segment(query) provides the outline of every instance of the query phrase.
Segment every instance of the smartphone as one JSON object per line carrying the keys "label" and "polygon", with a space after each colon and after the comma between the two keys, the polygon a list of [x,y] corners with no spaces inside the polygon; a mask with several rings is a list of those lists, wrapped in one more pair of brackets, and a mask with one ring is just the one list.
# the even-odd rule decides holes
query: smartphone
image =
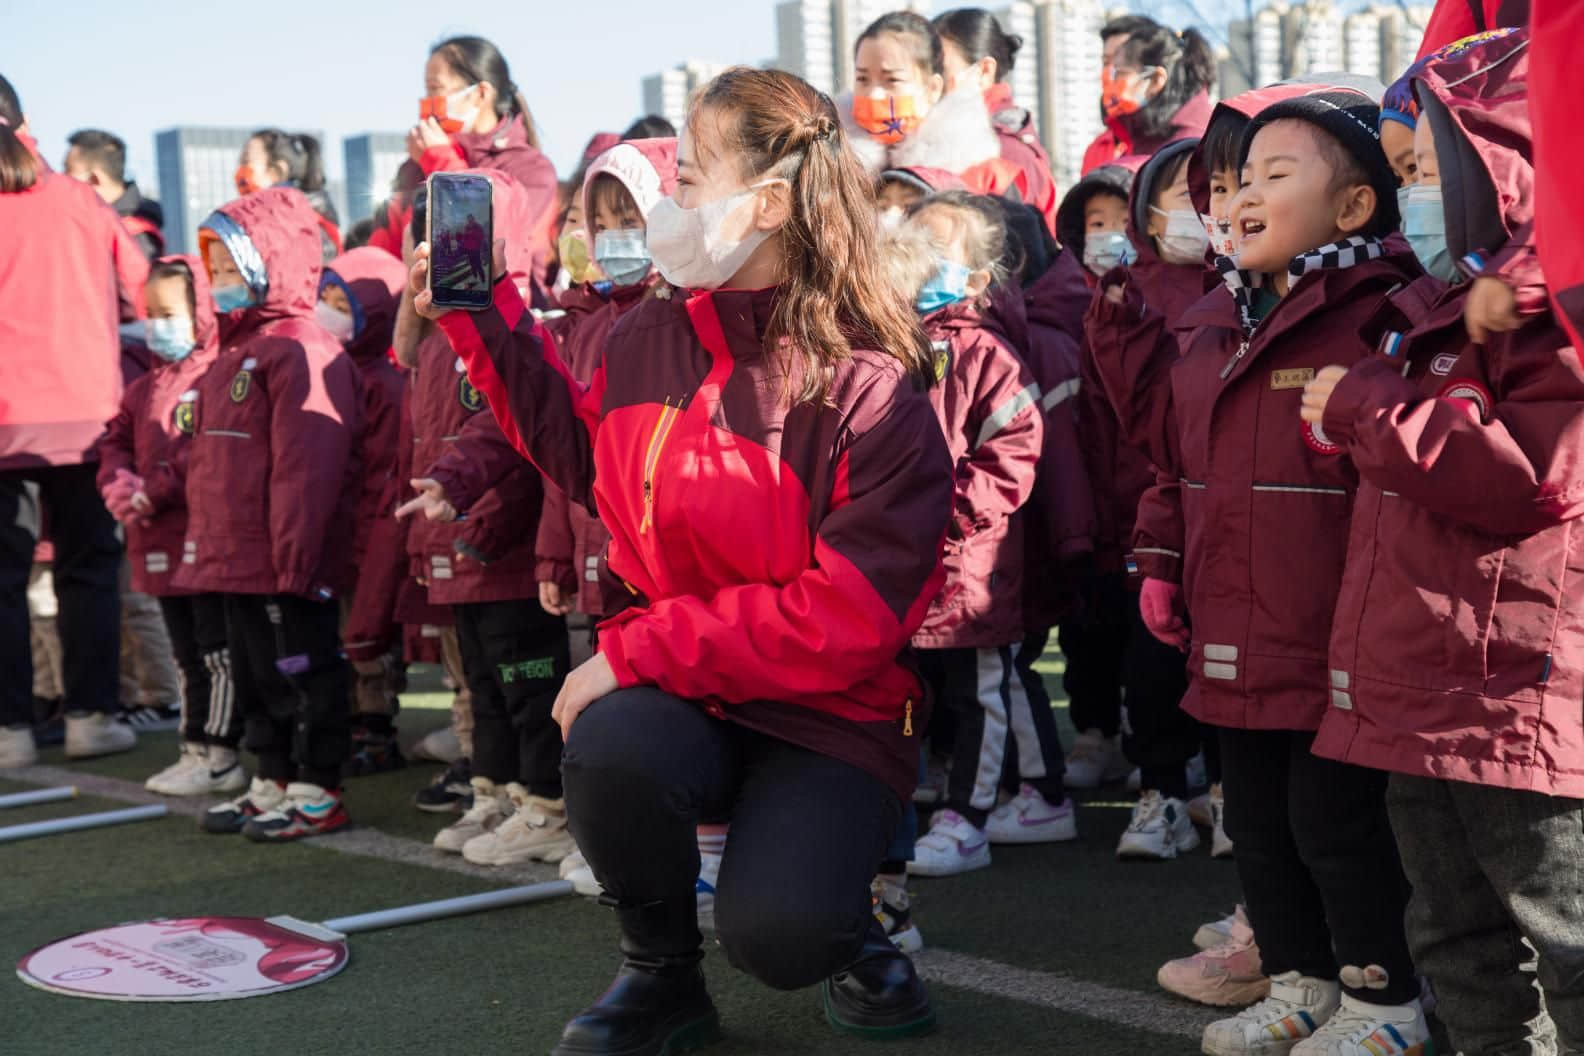
{"label": "smartphone", "polygon": [[430,249],[429,285],[434,304],[439,307],[476,311],[486,309],[492,302],[492,265],[493,227],[491,183],[487,177],[470,174],[436,172],[428,178],[427,239]]}

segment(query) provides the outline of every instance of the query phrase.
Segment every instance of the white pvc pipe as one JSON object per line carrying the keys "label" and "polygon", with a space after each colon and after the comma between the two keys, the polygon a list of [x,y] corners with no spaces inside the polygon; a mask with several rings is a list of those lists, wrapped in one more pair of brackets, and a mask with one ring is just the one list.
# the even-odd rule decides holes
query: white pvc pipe
{"label": "white pvc pipe", "polygon": [[550,899],[573,893],[572,884],[565,879],[517,887],[333,919],[322,922],[324,927],[346,935],[438,919]]}
{"label": "white pvc pipe", "polygon": [[29,838],[152,819],[165,816],[169,809],[163,805],[149,805],[120,810],[61,818],[0,828],[0,844]]}
{"label": "white pvc pipe", "polygon": [[75,798],[78,790],[73,786],[61,786],[0,796],[0,809],[42,804]]}

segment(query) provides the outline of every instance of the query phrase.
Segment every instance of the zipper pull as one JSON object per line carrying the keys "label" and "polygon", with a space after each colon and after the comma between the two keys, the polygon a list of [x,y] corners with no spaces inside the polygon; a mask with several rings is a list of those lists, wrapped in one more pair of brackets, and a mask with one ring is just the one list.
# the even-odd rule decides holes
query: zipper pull
{"label": "zipper pull", "polygon": [[913,707],[913,703],[910,698],[906,702],[905,707],[904,724],[903,731],[905,737],[913,737],[913,725],[912,721]]}
{"label": "zipper pull", "polygon": [[1250,346],[1250,342],[1246,339],[1244,339],[1235,355],[1229,360],[1220,373],[1220,379],[1225,380],[1237,365],[1246,355]]}

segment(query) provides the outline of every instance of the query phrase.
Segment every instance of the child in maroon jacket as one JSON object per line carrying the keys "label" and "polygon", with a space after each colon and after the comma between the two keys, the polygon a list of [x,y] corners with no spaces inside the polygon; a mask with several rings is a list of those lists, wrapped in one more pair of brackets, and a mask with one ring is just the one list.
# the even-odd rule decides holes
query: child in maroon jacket
{"label": "child in maroon jacket", "polygon": [[402,262],[383,250],[365,246],[342,254],[327,264],[321,278],[316,318],[339,339],[357,367],[364,397],[364,428],[361,455],[364,475],[356,522],[356,587],[345,605],[343,642],[355,673],[352,757],[348,765],[348,777],[388,771],[404,765],[393,722],[398,707],[397,626],[394,617],[396,593],[402,576],[405,530],[392,516],[400,495],[398,472],[401,413],[408,382],[407,373],[390,360],[395,317],[405,276]]}
{"label": "child in maroon jacket", "polygon": [[233,689],[221,597],[213,593],[189,593],[172,586],[188,521],[184,483],[188,447],[195,431],[198,385],[219,355],[219,341],[207,274],[196,256],[176,256],[155,261],[146,288],[148,346],[156,357],[156,368],[130,384],[99,445],[98,482],[108,508],[125,527],[134,590],[157,597],[183,681],[180,755],[177,761],[145,781],[148,790],[169,795],[199,795],[240,790],[247,782],[236,754],[243,728]]}
{"label": "child in maroon jacket", "polygon": [[[1023,521],[1017,515],[1033,491],[1044,434],[1038,387],[1022,360],[981,317],[981,301],[1002,270],[1007,238],[1003,210],[992,200],[960,191],[932,195],[911,208],[908,222],[928,234],[934,273],[914,287],[915,303],[935,353],[938,384],[931,389],[931,400],[957,467],[955,511],[945,547],[946,582],[912,640],[937,701],[956,715],[957,727],[946,804],[916,845],[909,872],[943,877],[990,865],[990,842],[1028,843],[1076,839],[1076,816],[1061,786],[1060,748],[1051,711],[1032,709],[1015,665],[1024,637],[1022,614]],[[1021,784],[1018,795],[1003,803],[998,799],[1007,744],[1015,744]]]}
{"label": "child in maroon jacket", "polygon": [[1249,124],[1240,151],[1242,187],[1229,208],[1238,257],[1217,261],[1226,283],[1182,314],[1174,336],[1124,276],[1109,277],[1091,318],[1100,326],[1140,326],[1140,317],[1156,318],[1156,341],[1131,340],[1099,364],[1108,395],[1163,475],[1141,505],[1133,552],[1146,579],[1139,604],[1155,636],[1188,651],[1192,683],[1183,707],[1220,730],[1226,799],[1226,820],[1271,996],[1239,1015],[1207,1026],[1202,1045],[1211,1056],[1252,1053],[1363,1053],[1371,1035],[1394,1036],[1394,1051],[1413,1051],[1429,1038],[1401,922],[1407,893],[1386,813],[1384,774],[1314,757],[1309,748],[1330,700],[1325,650],[1342,571],[1356,475],[1328,436],[1293,421],[1302,387],[1327,360],[1365,358],[1407,309],[1393,296],[1423,275],[1392,234],[1397,225],[1396,178],[1379,145],[1378,106],[1359,93],[1329,89],[1264,108]]}
{"label": "child in maroon jacket", "polygon": [[363,479],[358,458],[363,399],[355,366],[334,337],[313,319],[322,265],[317,215],[301,191],[276,186],[221,206],[198,230],[220,318],[220,356],[200,384],[186,491],[189,521],[176,587],[222,594],[236,694],[250,747],[259,757],[258,773],[246,792],[209,810],[201,820],[206,832],[243,833],[256,841],[273,842],[333,831],[350,822],[338,791],[349,748],[349,672],[340,648],[338,599],[351,584],[354,533],[336,527],[353,524]]}
{"label": "child in maroon jacket", "polygon": [[[1584,792],[1584,597],[1576,587],[1584,568],[1577,518],[1584,513],[1584,366],[1545,296],[1546,283],[1528,238],[1537,204],[1531,139],[1529,34],[1519,30],[1441,55],[1414,76],[1420,108],[1415,145],[1420,184],[1440,211],[1405,214],[1404,229],[1426,261],[1448,255],[1466,275],[1503,274],[1515,293],[1517,326],[1473,341],[1464,325],[1473,284],[1460,278],[1404,340],[1387,342],[1382,357],[1322,370],[1305,392],[1303,419],[1344,449],[1362,477],[1331,641],[1330,702],[1314,746],[1323,756],[1390,771],[1390,815],[1413,892],[1407,915],[1409,944],[1439,998],[1438,1012],[1456,1049],[1465,1052],[1579,1051],[1584,1039],[1578,885]],[[1522,967],[1538,951],[1537,977]]]}

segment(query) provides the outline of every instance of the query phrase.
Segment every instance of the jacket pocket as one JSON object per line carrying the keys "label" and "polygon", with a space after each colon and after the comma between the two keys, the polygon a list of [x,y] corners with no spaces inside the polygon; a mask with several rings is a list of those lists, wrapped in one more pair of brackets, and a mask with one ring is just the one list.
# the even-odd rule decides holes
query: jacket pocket
{"label": "jacket pocket", "polygon": [[1251,487],[1251,538],[1249,578],[1252,607],[1249,638],[1249,652],[1272,657],[1322,659],[1328,655],[1330,630],[1346,559],[1352,496],[1345,488],[1310,483],[1256,482]]}
{"label": "jacket pocket", "polygon": [[1550,678],[1557,659],[1552,654],[1565,600],[1563,593],[1574,526],[1570,523],[1530,536],[1501,551],[1493,606],[1484,640],[1485,696],[1504,698],[1537,692]]}

